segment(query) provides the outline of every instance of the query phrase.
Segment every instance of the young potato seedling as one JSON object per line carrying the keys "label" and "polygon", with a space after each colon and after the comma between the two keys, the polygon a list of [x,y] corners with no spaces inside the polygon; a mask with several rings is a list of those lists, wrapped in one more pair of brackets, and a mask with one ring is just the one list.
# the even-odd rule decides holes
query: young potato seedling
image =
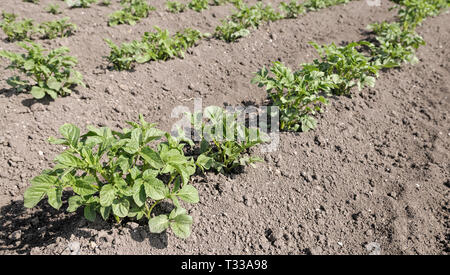
{"label": "young potato seedling", "polygon": [[313,42],[309,43],[314,46],[320,55],[320,60],[314,60],[313,64],[322,72],[323,72],[333,80],[333,92],[338,95],[348,95],[352,87],[357,86],[359,90],[367,86],[374,87],[375,83],[375,79],[378,75],[378,71],[381,67],[372,61],[371,57],[365,55],[356,49],[363,47],[370,48],[374,46],[370,43],[365,41],[353,42],[343,47],[339,47],[334,44],[320,46]]}
{"label": "young potato seedling", "polygon": [[383,22],[380,24],[376,23],[368,26],[368,29],[375,33],[378,44],[372,48],[372,53],[374,57],[380,65],[387,68],[400,66],[402,63],[407,62],[413,64],[418,62],[415,52],[419,46],[425,44],[423,38],[413,31],[408,29],[404,29],[398,22],[391,23]]}
{"label": "young potato seedling", "polygon": [[295,0],[291,0],[289,3],[281,2],[280,5],[280,10],[284,11],[283,12],[283,18],[287,18],[288,19],[292,18],[296,18],[300,15],[306,12],[306,9],[304,5],[302,4],[297,4],[299,3]]}
{"label": "young potato seedling", "polygon": [[208,0],[192,0],[188,5],[189,8],[195,11],[199,12],[203,10],[205,10],[209,8],[209,5]]}
{"label": "young potato seedling", "polygon": [[47,95],[51,96],[54,100],[59,95],[64,96],[70,94],[76,85],[84,85],[81,74],[72,68],[77,64],[77,58],[66,55],[70,49],[63,47],[52,50],[45,54],[45,50],[39,45],[31,42],[29,43],[20,42],[17,44],[27,51],[26,55],[3,50],[0,51],[0,57],[8,59],[12,62],[7,68],[17,70],[33,80],[35,82],[31,84],[28,80],[24,80],[17,76],[12,77],[7,80],[8,84],[18,91],[30,91],[34,98],[40,99]]}
{"label": "young potato seedling", "polygon": [[49,13],[56,15],[59,14],[63,13],[58,9],[60,8],[59,5],[55,4],[50,4],[45,10]]}
{"label": "young potato seedling", "polygon": [[156,9],[149,5],[143,0],[125,0],[127,1],[121,0],[121,4],[123,8],[109,15],[108,25],[111,26],[122,24],[134,25],[142,19],[148,17],[151,10],[152,11]]}
{"label": "young potato seedling", "polygon": [[13,42],[14,41],[31,40],[33,35],[37,30],[36,26],[34,25],[34,21],[31,19],[25,19],[20,21],[16,21],[17,17],[15,14],[8,13],[2,12],[2,16],[3,20],[0,24],[0,27],[7,36],[9,41]]}
{"label": "young potato seedling", "polygon": [[74,24],[69,22],[70,18],[66,17],[61,19],[53,21],[41,23],[38,27],[38,31],[43,34],[43,38],[48,39],[53,39],[59,37],[67,37],[73,35],[77,28],[78,27]]}
{"label": "young potato seedling", "polygon": [[187,114],[191,124],[201,140],[200,145],[200,154],[195,163],[200,167],[202,171],[213,170],[222,173],[231,173],[237,168],[258,162],[263,160],[257,157],[251,157],[246,154],[250,148],[267,141],[267,136],[262,134],[257,128],[247,128],[243,120],[241,122],[238,118],[239,113],[235,112],[230,113],[220,107],[214,106],[206,107],[203,113],[199,112],[192,114]]}
{"label": "young potato seedling", "polygon": [[280,129],[286,131],[301,131],[305,132],[316,127],[316,121],[313,116],[317,112],[321,112],[321,105],[329,103],[325,97],[329,94],[333,86],[331,77],[326,76],[324,72],[320,71],[318,67],[313,64],[302,64],[303,68],[299,71],[293,72],[283,64],[279,62],[274,62],[269,72],[265,67],[255,74],[257,75],[252,79],[252,83],[256,84],[260,87],[265,86],[267,92],[273,104],[279,107],[280,125]]}
{"label": "young potato seedling", "polygon": [[232,14],[228,20],[222,20],[222,24],[216,28],[214,36],[227,42],[232,42],[236,40],[249,34],[250,33],[249,28],[257,28],[261,24],[265,22],[278,20],[284,17],[280,13],[275,11],[270,5],[264,6],[262,3],[258,3],[253,6],[248,7],[247,4],[240,4],[236,13]]}
{"label": "young potato seedling", "polygon": [[65,1],[69,8],[89,8],[91,4],[97,3],[97,0],[65,0]]}
{"label": "young potato seedling", "polygon": [[169,12],[174,13],[180,13],[185,11],[186,9],[186,5],[182,3],[175,1],[167,1],[166,3],[166,7]]}
{"label": "young potato seedling", "polygon": [[111,0],[102,0],[104,1],[100,2],[100,5],[108,7],[109,6],[112,4]]}
{"label": "young potato seedling", "polygon": [[47,22],[44,22],[40,24],[35,24],[32,19],[25,19],[21,21],[16,21],[16,15],[12,14],[3,13],[3,20],[0,24],[0,26],[7,36],[9,41],[29,41],[34,39],[34,35],[41,34],[41,39],[53,39],[59,37],[66,37],[72,35],[76,31],[77,27],[75,24],[69,22],[70,18],[66,17],[61,19]]}
{"label": "young potato seedling", "polygon": [[208,35],[200,33],[199,31],[188,28],[171,36],[167,30],[163,30],[155,26],[156,32],[146,32],[142,37],[140,41],[135,40],[129,43],[124,43],[119,46],[116,45],[111,41],[107,39],[106,42],[110,46],[111,50],[108,60],[112,63],[115,69],[120,70],[129,70],[135,62],[140,63],[145,63],[154,60],[165,60],[176,57],[184,58],[184,52],[202,38]]}
{"label": "young potato seedling", "polygon": [[[56,209],[60,209],[63,204],[61,198],[64,191],[70,189],[75,194],[69,198],[67,212],[73,212],[82,207],[85,218],[93,222],[99,214],[105,221],[112,217],[119,223],[126,217],[138,220],[147,218],[151,233],[161,233],[170,227],[175,235],[181,238],[186,238],[190,235],[192,218],[182,206],[181,201],[193,204],[199,201],[198,193],[195,187],[190,184],[190,177],[195,173],[196,167],[193,159],[185,156],[183,150],[184,144],[180,143],[178,139],[156,128],[154,124],[149,124],[140,115],[140,123],[128,122],[132,129],[126,128],[119,132],[105,127],[99,128],[88,126],[88,132],[81,136],[79,128],[71,124],[65,124],[60,129],[61,139],[49,138],[50,143],[67,146],[66,150],[55,158],[56,165],[50,170],[46,170],[31,181],[31,186],[26,191],[24,197],[24,203],[26,207],[31,208],[35,206],[46,197],[50,205]],[[169,213],[154,216],[153,210],[155,206],[165,201],[171,201],[176,208]]]}
{"label": "young potato seedling", "polygon": [[304,2],[304,5],[308,12],[309,11],[315,11],[331,6],[348,3],[349,2],[353,0],[306,0],[308,1]]}

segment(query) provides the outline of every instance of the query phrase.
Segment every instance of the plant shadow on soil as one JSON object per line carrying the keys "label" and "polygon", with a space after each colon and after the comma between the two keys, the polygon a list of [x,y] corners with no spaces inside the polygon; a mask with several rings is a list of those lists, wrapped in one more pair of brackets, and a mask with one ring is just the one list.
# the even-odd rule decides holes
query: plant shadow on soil
{"label": "plant shadow on soil", "polygon": [[[47,247],[56,243],[54,254],[60,254],[65,250],[73,235],[78,239],[82,238],[95,240],[96,236],[91,233],[93,228],[97,232],[102,230],[107,231],[113,231],[113,226],[122,229],[127,228],[126,223],[133,221],[124,219],[122,225],[118,226],[112,221],[103,221],[99,216],[95,222],[89,222],[85,219],[81,208],[72,214],[62,209],[67,209],[67,200],[69,195],[65,194],[63,197],[63,205],[59,211],[49,206],[46,200],[41,201],[37,206],[32,209],[25,208],[23,204],[23,200],[12,201],[7,205],[0,208],[0,254],[8,254],[8,250],[19,254],[29,254],[34,247]],[[168,237],[166,232],[159,234],[149,233],[147,221],[141,220],[138,227],[130,230],[130,236],[134,241],[142,242],[147,239],[151,247],[158,249],[165,249],[168,245]],[[171,211],[174,206],[168,203],[163,203],[155,208],[155,214],[167,213],[167,210]],[[118,233],[113,233],[111,237],[116,238]],[[61,244],[57,244],[59,238],[63,240]]]}
{"label": "plant shadow on soil", "polygon": [[15,88],[11,88],[7,89],[8,88],[3,88],[1,89],[0,90],[0,95],[4,95],[4,96],[9,98],[10,97],[16,96],[22,93],[22,92],[17,91]]}
{"label": "plant shadow on soil", "polygon": [[[79,223],[80,217],[72,213],[68,214],[54,209],[44,201],[31,210],[25,208],[22,200],[14,201],[0,209],[0,239],[1,243],[0,247],[0,251],[14,251],[20,254],[28,254],[33,247],[47,246],[55,242],[57,237],[68,237],[75,232],[77,223]],[[10,237],[16,234],[16,237]]]}

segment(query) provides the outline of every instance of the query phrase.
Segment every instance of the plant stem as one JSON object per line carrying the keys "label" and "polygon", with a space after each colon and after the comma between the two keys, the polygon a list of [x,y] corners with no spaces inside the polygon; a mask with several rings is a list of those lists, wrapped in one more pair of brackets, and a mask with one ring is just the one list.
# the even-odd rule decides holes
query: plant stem
{"label": "plant stem", "polygon": [[161,202],[161,200],[156,201],[153,205],[152,205],[148,211],[147,216],[149,220],[150,218],[150,216],[152,211],[155,206]]}

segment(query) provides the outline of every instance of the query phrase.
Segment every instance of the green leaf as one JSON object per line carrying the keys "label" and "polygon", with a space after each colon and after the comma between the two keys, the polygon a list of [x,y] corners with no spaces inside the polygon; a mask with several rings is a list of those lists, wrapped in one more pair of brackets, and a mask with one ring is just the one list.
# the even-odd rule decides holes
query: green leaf
{"label": "green leaf", "polygon": [[50,77],[47,81],[47,83],[46,83],[49,88],[53,90],[58,91],[61,89],[61,83],[56,80],[56,78],[52,77]]}
{"label": "green leaf", "polygon": [[171,228],[175,235],[180,238],[185,239],[189,237],[191,233],[191,225],[193,221],[191,216],[185,214],[181,214],[181,215],[176,216],[174,220],[170,225]]}
{"label": "green leaf", "polygon": [[172,220],[179,215],[186,214],[187,214],[187,212],[184,208],[178,207],[176,207],[176,208],[172,210],[169,216],[169,219]]}
{"label": "green leaf", "polygon": [[173,165],[179,164],[183,164],[187,162],[186,157],[181,154],[179,150],[173,149],[169,150],[169,151],[161,153],[161,158],[165,163]]}
{"label": "green leaf", "polygon": [[96,218],[96,213],[95,206],[91,204],[84,207],[84,215],[86,219],[92,222],[94,222]]}
{"label": "green leaf", "polygon": [[31,94],[32,94],[34,98],[38,99],[42,99],[46,94],[45,89],[42,88],[37,86],[33,86],[31,90]]}
{"label": "green leaf", "polygon": [[130,166],[129,159],[123,156],[120,156],[117,161],[117,165],[121,168],[122,172],[124,172],[124,173],[128,172],[128,170]]}
{"label": "green leaf", "polygon": [[144,171],[142,175],[142,179],[144,180],[148,180],[152,178],[156,178],[158,175],[158,171],[156,170],[150,169],[148,169]]}
{"label": "green leaf", "polygon": [[136,166],[131,169],[130,170],[130,175],[133,180],[135,180],[141,173],[141,172]]}
{"label": "green leaf", "polygon": [[167,197],[169,193],[169,190],[167,186],[160,180],[155,178],[152,178],[144,182],[144,186],[146,195],[151,198],[155,200],[161,200]]}
{"label": "green leaf", "polygon": [[83,203],[83,201],[82,197],[78,196],[73,196],[69,198],[68,203],[69,205],[67,209],[68,212],[73,212],[77,210]]}
{"label": "green leaf", "polygon": [[30,59],[26,61],[23,65],[25,69],[25,70],[29,71],[33,69],[34,69],[35,63],[33,59]]}
{"label": "green leaf", "polygon": [[110,184],[106,184],[101,188],[100,195],[100,202],[101,206],[105,207],[110,206],[113,202],[116,196],[115,190],[113,186]]}
{"label": "green leaf", "polygon": [[169,226],[169,219],[167,215],[160,215],[150,219],[148,223],[150,231],[150,232],[159,234],[166,230]]}
{"label": "green leaf", "polygon": [[187,202],[192,203],[198,203],[199,201],[199,197],[197,189],[194,186],[190,185],[185,185],[177,192],[177,196],[181,199]]}
{"label": "green leaf", "polygon": [[60,127],[59,131],[61,134],[69,143],[71,145],[74,147],[76,147],[79,139],[80,137],[80,129],[76,126],[72,124],[64,124],[64,125]]}
{"label": "green leaf", "polygon": [[32,208],[37,205],[37,204],[53,186],[55,186],[57,179],[57,177],[52,176],[44,174],[33,178],[31,182],[32,186],[28,188],[25,192],[24,197],[24,205],[28,208]]}
{"label": "green leaf", "polygon": [[50,95],[51,98],[53,99],[57,99],[57,94],[54,90],[50,89],[45,89],[45,92]]}
{"label": "green leaf", "polygon": [[133,187],[133,198],[136,205],[140,207],[143,206],[146,201],[146,194],[145,189],[143,183],[143,181],[136,181]]}
{"label": "green leaf", "polygon": [[48,140],[49,143],[57,145],[68,145],[67,141],[64,139],[58,139],[54,137],[50,137]]}
{"label": "green leaf", "polygon": [[129,140],[129,141],[123,148],[124,151],[128,153],[133,155],[139,151],[140,147],[139,143],[135,140]]}
{"label": "green leaf", "polygon": [[163,166],[164,168],[164,163],[157,152],[148,147],[144,147],[139,154],[152,168],[157,169],[161,169]]}
{"label": "green leaf", "polygon": [[102,217],[105,221],[109,218],[111,212],[111,208],[110,206],[106,207],[101,206],[99,211]]}
{"label": "green leaf", "polygon": [[75,182],[74,186],[72,187],[74,192],[79,195],[81,196],[85,196],[94,194],[98,192],[98,191],[97,187],[92,184],[95,180],[94,178],[94,181],[90,180],[90,178],[86,177],[83,179],[77,179]]}
{"label": "green leaf", "polygon": [[48,201],[48,202],[53,208],[58,209],[62,206],[62,199],[61,201],[62,193],[62,188],[51,188],[51,189],[47,191]]}
{"label": "green leaf", "polygon": [[198,156],[196,163],[202,170],[202,171],[211,169],[212,163],[213,163],[213,159],[212,158],[205,155],[206,154],[202,154]]}
{"label": "green leaf", "polygon": [[123,218],[127,216],[130,208],[130,202],[126,199],[123,198],[119,199],[114,199],[113,203],[112,204],[112,209],[113,213],[119,217]]}
{"label": "green leaf", "polygon": [[57,162],[65,167],[71,167],[78,168],[78,167],[82,168],[84,165],[83,161],[72,154],[66,151],[56,157],[55,160]]}

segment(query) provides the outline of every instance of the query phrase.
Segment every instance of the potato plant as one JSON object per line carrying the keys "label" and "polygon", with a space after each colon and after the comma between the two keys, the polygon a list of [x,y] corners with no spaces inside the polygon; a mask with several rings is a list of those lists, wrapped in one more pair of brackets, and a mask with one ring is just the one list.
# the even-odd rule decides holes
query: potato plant
{"label": "potato plant", "polygon": [[274,62],[269,72],[265,67],[255,74],[257,75],[252,79],[252,83],[256,84],[260,87],[265,87],[271,100],[274,105],[279,107],[280,125],[280,130],[293,131],[301,131],[305,132],[315,128],[316,122],[313,116],[317,112],[321,112],[321,104],[327,104],[328,102],[325,96],[329,94],[333,86],[332,78],[328,76],[313,64],[303,64],[303,69],[293,72],[283,64],[279,62]]}
{"label": "potato plant", "polygon": [[414,64],[418,62],[415,52],[419,46],[425,44],[423,38],[413,31],[408,29],[404,29],[398,22],[391,23],[383,22],[369,25],[368,29],[375,33],[378,44],[372,48],[372,53],[374,57],[380,65],[387,68],[400,66],[402,63],[406,62]]}
{"label": "potato plant", "polygon": [[100,6],[106,6],[106,7],[110,6],[112,2],[110,1],[112,0],[104,0],[98,4],[102,5]]}
{"label": "potato plant", "polygon": [[296,0],[291,0],[291,1],[287,3],[283,2],[280,3],[280,9],[283,13],[283,18],[287,18],[288,19],[292,18],[296,18],[300,15],[306,12],[306,9],[304,5],[303,4],[299,4]]}
{"label": "potato plant", "polygon": [[339,47],[334,44],[326,45],[321,46],[313,42],[311,42],[318,52],[320,56],[320,60],[316,59],[313,63],[320,71],[325,73],[326,76],[330,76],[333,81],[333,92],[338,95],[349,94],[352,87],[357,86],[359,90],[367,86],[374,87],[375,83],[375,77],[377,77],[380,66],[374,63],[371,58],[358,51],[358,48],[363,47],[372,47],[371,43],[364,41],[359,42],[353,42],[343,47]]}
{"label": "potato plant", "polygon": [[52,50],[45,54],[46,50],[39,45],[31,42],[29,43],[20,42],[17,44],[27,51],[26,55],[3,50],[0,51],[0,57],[8,59],[12,62],[7,68],[17,70],[32,80],[35,83],[31,83],[26,79],[22,79],[18,76],[11,77],[7,81],[8,84],[18,91],[30,91],[34,98],[40,99],[47,95],[54,99],[59,95],[64,96],[70,94],[76,85],[84,85],[81,74],[72,68],[77,64],[77,58],[67,55],[70,49],[63,47]]}
{"label": "potato plant", "polygon": [[116,70],[129,70],[135,62],[140,63],[145,63],[154,60],[165,60],[176,57],[184,58],[184,52],[202,38],[208,34],[203,34],[196,30],[190,29],[188,28],[171,36],[167,30],[163,30],[155,26],[156,32],[146,32],[142,37],[140,41],[135,40],[129,43],[124,43],[119,46],[109,40],[105,40],[111,49],[108,59],[113,65]]}
{"label": "potato plant", "polygon": [[193,114],[187,113],[188,117],[194,130],[201,139],[200,146],[200,154],[195,163],[200,167],[202,171],[213,170],[222,173],[229,173],[235,170],[237,167],[249,165],[263,160],[257,157],[251,157],[246,154],[250,148],[267,141],[267,137],[261,133],[255,128],[247,128],[244,123],[238,120],[239,112],[234,112],[230,113],[220,107],[214,106],[205,108],[204,113],[198,112]]}
{"label": "potato plant", "polygon": [[77,28],[75,24],[69,22],[70,18],[67,17],[53,21],[45,22],[36,25],[32,19],[26,19],[19,21],[16,20],[16,15],[12,14],[3,13],[3,20],[0,24],[0,26],[7,36],[9,41],[22,41],[33,40],[37,34],[42,35],[38,38],[45,39],[53,39],[59,37],[66,37],[74,34]]}
{"label": "potato plant", "polygon": [[150,12],[156,9],[148,4],[147,4],[145,0],[121,0],[121,4],[123,8],[120,10],[113,13],[109,15],[108,25],[111,26],[122,24],[134,25],[142,19],[148,17]]}
{"label": "potato plant", "polygon": [[60,37],[67,37],[73,35],[77,28],[78,27],[74,24],[69,22],[70,18],[66,17],[61,19],[53,21],[41,23],[38,27],[38,31],[42,34],[44,39],[52,39]]}
{"label": "potato plant", "polygon": [[31,40],[34,33],[36,33],[37,29],[32,19],[25,19],[20,21],[16,21],[17,17],[15,14],[7,13],[3,12],[2,15],[3,20],[0,24],[0,27],[7,36],[9,41],[14,41]]}
{"label": "potato plant", "polygon": [[186,5],[177,1],[167,1],[166,4],[167,11],[171,12],[172,13],[180,13],[185,11],[186,9]]}
{"label": "potato plant", "polygon": [[188,7],[193,10],[199,12],[203,10],[205,10],[209,8],[209,5],[208,0],[191,0],[193,1],[189,2]]}
{"label": "potato plant", "polygon": [[60,9],[59,5],[55,4],[51,4],[44,10],[47,12],[55,15],[63,13],[58,9]]}
{"label": "potato plant", "polygon": [[308,0],[304,2],[304,4],[305,8],[309,11],[314,11],[325,8],[331,6],[347,3],[351,1],[352,0]]}
{"label": "potato plant", "polygon": [[97,0],[65,0],[66,3],[69,8],[89,8],[91,4],[97,3]]}
{"label": "potato plant", "polygon": [[420,24],[426,17],[438,15],[441,9],[449,6],[448,1],[444,0],[400,0],[396,2],[402,5],[399,10],[398,15],[399,20],[402,25],[404,29],[413,29]]}
{"label": "potato plant", "polygon": [[[67,149],[55,158],[56,165],[33,179],[32,184],[26,191],[24,197],[24,205],[30,209],[46,197],[49,204],[56,209],[60,209],[63,204],[61,199],[63,191],[71,189],[73,194],[68,201],[67,212],[73,212],[82,206],[85,218],[93,222],[99,214],[105,221],[111,216],[119,223],[125,217],[138,219],[147,218],[150,231],[154,233],[159,233],[170,227],[175,235],[181,238],[187,238],[190,234],[192,219],[182,207],[181,201],[189,203],[198,203],[199,197],[196,188],[190,184],[190,178],[196,169],[193,159],[185,156],[183,150],[184,144],[180,144],[176,138],[155,128],[155,124],[149,124],[140,115],[140,123],[129,122],[130,129],[126,128],[119,132],[105,127],[99,128],[88,126],[88,132],[81,136],[79,128],[71,124],[65,124],[60,129],[61,139],[49,138],[50,143],[67,146]],[[153,208],[164,201],[171,201],[175,207],[171,213],[154,216]]]}
{"label": "potato plant", "polygon": [[214,1],[210,2],[210,5],[215,6],[220,6],[224,5],[230,1],[227,0],[212,0]]}
{"label": "potato plant", "polygon": [[239,9],[236,13],[232,14],[228,20],[222,20],[222,24],[216,28],[214,36],[218,38],[223,40],[227,42],[232,42],[236,40],[249,34],[250,33],[249,28],[257,28],[261,24],[265,22],[280,20],[283,16],[278,12],[277,12],[269,5],[264,6],[261,2],[249,7],[245,4],[241,4],[238,8]]}

